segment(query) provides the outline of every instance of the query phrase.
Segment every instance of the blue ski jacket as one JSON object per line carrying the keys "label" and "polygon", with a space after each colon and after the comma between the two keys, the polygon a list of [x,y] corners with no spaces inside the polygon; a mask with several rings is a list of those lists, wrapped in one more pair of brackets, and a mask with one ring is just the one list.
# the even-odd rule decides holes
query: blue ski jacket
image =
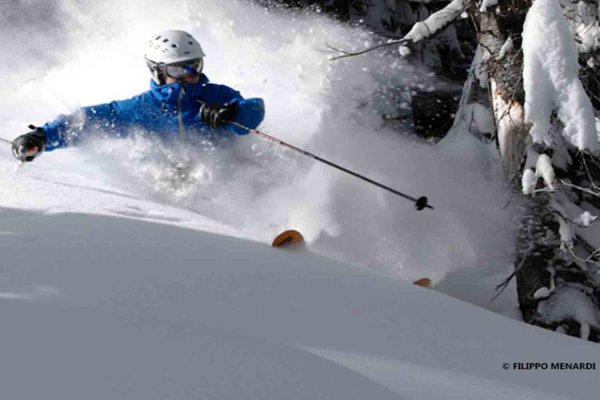
{"label": "blue ski jacket", "polygon": [[202,103],[217,104],[238,104],[234,121],[253,130],[262,122],[265,113],[263,100],[259,98],[244,99],[238,92],[227,86],[209,83],[208,79],[203,73],[198,83],[182,85],[178,83],[159,85],[152,81],[150,90],[127,100],[122,100],[81,108],[78,112],[68,115],[60,115],[53,121],[47,123],[42,127],[47,138],[47,151],[74,145],[90,135],[99,134],[118,137],[125,137],[133,130],[138,129],[166,140],[181,138],[227,136],[232,132],[238,135],[248,134],[246,130],[230,124],[213,130],[199,120],[199,110]]}

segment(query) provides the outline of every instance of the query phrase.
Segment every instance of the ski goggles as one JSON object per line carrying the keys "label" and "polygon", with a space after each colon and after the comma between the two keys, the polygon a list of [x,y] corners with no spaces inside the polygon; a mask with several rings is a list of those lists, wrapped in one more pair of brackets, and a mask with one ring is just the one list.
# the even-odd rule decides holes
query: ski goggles
{"label": "ski goggles", "polygon": [[169,64],[164,66],[164,71],[167,76],[177,79],[181,79],[190,76],[195,76],[200,75],[203,68],[203,63],[202,59],[198,59],[194,60],[188,61],[174,64]]}

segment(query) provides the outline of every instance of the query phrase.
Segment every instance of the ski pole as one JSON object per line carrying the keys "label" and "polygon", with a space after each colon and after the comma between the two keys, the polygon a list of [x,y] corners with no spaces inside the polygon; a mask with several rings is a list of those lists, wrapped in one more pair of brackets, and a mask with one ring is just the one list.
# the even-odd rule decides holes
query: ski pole
{"label": "ski pole", "polygon": [[415,198],[392,188],[341,166],[283,141],[258,130],[249,128],[231,120],[229,123],[272,142],[286,147],[315,160],[321,162],[351,175],[397,195],[405,199],[415,202],[415,206],[417,210],[422,210],[426,208],[434,209],[434,207],[428,204],[428,199],[424,196],[417,198]]}
{"label": "ski pole", "polygon": [[[14,144],[13,141],[3,138],[0,137],[0,142],[3,142],[8,144],[12,146]],[[12,153],[15,158],[19,159],[16,154],[14,149],[12,149]],[[23,163],[25,161],[21,160],[19,160]]]}

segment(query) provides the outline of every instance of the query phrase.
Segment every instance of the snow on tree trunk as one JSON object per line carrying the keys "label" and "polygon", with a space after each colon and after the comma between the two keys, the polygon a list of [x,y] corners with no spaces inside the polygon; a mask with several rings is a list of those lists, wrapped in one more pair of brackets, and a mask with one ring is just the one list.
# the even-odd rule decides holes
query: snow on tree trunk
{"label": "snow on tree trunk", "polygon": [[499,14],[492,8],[477,7],[474,2],[470,10],[477,27],[478,38],[483,49],[482,66],[486,77],[497,130],[497,141],[506,174],[511,177],[518,173],[520,169],[525,149],[530,142],[528,132],[529,128],[524,122],[524,93],[521,75],[523,60],[520,44],[521,29],[529,2],[523,2],[522,7],[500,7],[503,13]]}

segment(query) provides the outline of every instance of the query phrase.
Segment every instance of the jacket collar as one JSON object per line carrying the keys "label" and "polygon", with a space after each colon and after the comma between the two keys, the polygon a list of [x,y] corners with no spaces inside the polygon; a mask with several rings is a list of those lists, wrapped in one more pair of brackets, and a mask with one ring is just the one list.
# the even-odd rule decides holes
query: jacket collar
{"label": "jacket collar", "polygon": [[160,85],[153,80],[150,81],[150,91],[153,97],[162,102],[171,103],[177,103],[179,94],[182,88],[185,88],[185,94],[194,97],[198,97],[209,80],[204,74],[201,74],[199,81],[194,84],[185,84],[175,83]]}

